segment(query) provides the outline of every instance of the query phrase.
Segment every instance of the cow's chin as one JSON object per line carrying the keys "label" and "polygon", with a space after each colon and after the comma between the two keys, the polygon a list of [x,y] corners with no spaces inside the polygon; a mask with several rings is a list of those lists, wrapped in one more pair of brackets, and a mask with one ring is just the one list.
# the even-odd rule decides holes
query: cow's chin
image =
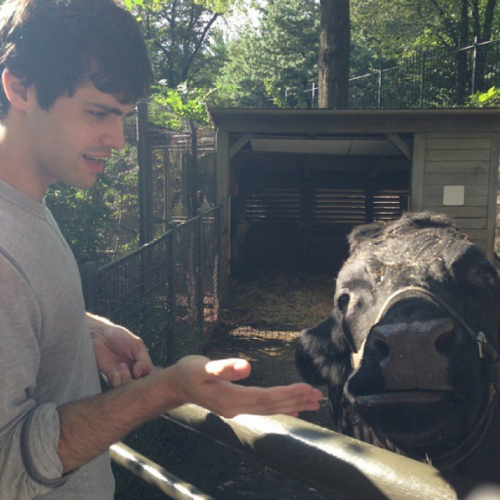
{"label": "cow's chin", "polygon": [[406,448],[416,452],[429,453],[441,451],[454,447],[466,436],[468,429],[468,419],[462,406],[460,399],[456,397],[452,391],[442,390],[404,390],[377,394],[366,394],[357,396],[350,394],[349,398],[359,416],[373,431],[378,440],[385,439],[389,441],[399,448]]}

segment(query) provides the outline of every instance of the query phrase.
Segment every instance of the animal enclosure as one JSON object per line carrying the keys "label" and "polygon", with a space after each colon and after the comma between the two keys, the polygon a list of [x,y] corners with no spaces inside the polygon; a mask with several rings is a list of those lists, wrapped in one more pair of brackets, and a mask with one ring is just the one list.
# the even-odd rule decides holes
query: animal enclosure
{"label": "animal enclosure", "polygon": [[222,207],[221,290],[223,302],[229,297],[229,276],[236,277],[263,267],[336,272],[346,256],[345,237],[354,226],[368,222],[397,219],[404,211],[428,210],[452,216],[461,229],[493,260],[500,133],[500,109],[402,110],[320,110],[211,109],[210,114],[217,131],[217,200]]}

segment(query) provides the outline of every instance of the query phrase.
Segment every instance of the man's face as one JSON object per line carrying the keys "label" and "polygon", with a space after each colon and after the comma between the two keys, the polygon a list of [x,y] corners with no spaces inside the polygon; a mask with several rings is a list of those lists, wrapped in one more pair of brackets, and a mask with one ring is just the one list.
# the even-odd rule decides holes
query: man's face
{"label": "man's face", "polygon": [[86,189],[94,186],[98,174],[104,170],[104,159],[111,155],[112,150],[118,150],[124,147],[123,118],[135,110],[135,105],[123,105],[113,95],[102,93],[90,83],[79,88],[72,97],[59,97],[48,111],[41,109],[35,99],[31,99],[31,103],[26,115],[27,151],[32,181],[38,184],[43,194],[48,186],[59,181],[74,187]]}

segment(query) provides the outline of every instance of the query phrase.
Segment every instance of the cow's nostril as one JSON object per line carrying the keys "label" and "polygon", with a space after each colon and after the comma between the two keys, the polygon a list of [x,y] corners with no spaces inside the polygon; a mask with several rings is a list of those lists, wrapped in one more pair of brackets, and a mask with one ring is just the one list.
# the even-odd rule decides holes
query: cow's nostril
{"label": "cow's nostril", "polygon": [[390,350],[390,349],[387,343],[382,340],[376,339],[374,339],[372,343],[372,347],[376,352],[379,359],[384,359],[389,356]]}
{"label": "cow's nostril", "polygon": [[443,353],[451,349],[454,343],[455,339],[455,333],[453,329],[445,331],[438,336],[435,342],[435,348],[439,353]]}

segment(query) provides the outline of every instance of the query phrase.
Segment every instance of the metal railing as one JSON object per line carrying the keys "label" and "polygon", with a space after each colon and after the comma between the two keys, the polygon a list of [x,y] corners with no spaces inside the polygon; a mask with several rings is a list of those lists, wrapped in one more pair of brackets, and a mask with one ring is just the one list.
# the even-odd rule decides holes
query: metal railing
{"label": "metal railing", "polygon": [[170,228],[163,236],[144,245],[132,253],[98,269],[91,262],[82,269],[82,279],[87,310],[106,317],[113,321],[130,329],[143,339],[151,354],[154,364],[161,367],[168,366],[187,354],[200,353],[217,322],[219,309],[217,278],[220,208],[216,207],[180,224],[173,223]]}
{"label": "metal railing", "polygon": [[[189,404],[167,413],[163,418],[207,437],[217,443],[250,457],[267,466],[314,488],[332,500],[356,500],[363,498],[378,500],[462,500],[476,485],[471,481],[455,475],[443,473],[431,466],[370,445],[293,417],[285,416],[268,417],[249,415],[241,415],[232,419],[221,418],[198,406]],[[131,472],[172,498],[183,500],[210,498],[195,487],[187,484],[158,465],[119,443],[112,450],[112,456]],[[262,498],[272,498],[265,495],[265,485],[263,485]]]}

